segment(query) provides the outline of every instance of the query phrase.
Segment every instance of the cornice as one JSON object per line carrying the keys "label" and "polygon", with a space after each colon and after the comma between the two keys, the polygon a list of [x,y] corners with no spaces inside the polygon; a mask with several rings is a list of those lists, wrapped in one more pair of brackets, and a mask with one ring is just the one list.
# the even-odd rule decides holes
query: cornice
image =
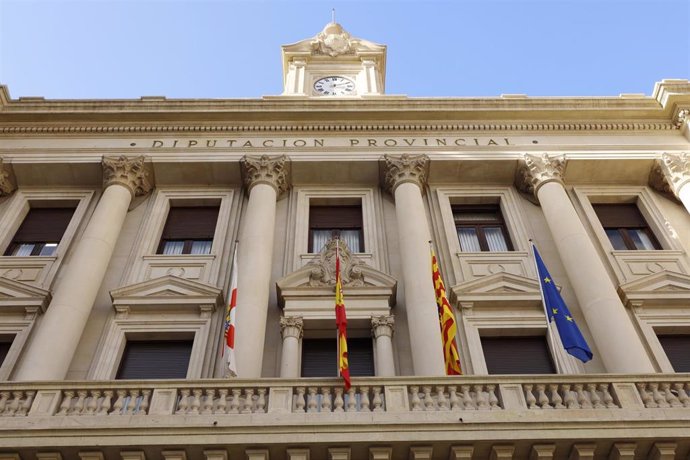
{"label": "cornice", "polygon": [[134,125],[47,125],[33,124],[0,126],[0,135],[61,135],[90,134],[158,134],[199,133],[255,133],[328,132],[416,132],[423,131],[446,132],[497,132],[520,131],[573,132],[646,131],[671,131],[680,129],[680,124],[669,121],[667,122],[587,122],[577,123],[573,122],[477,123],[401,124],[314,124],[296,125],[266,124],[244,125],[162,125],[156,124]]}

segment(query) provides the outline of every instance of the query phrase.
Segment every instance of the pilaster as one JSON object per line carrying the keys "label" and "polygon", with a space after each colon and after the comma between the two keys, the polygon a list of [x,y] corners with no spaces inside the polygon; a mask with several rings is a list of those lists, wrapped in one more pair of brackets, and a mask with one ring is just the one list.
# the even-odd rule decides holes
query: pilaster
{"label": "pilaster", "polygon": [[6,196],[12,194],[16,189],[16,182],[14,178],[14,175],[9,164],[5,164],[2,158],[0,158],[0,197]]}
{"label": "pilaster", "polygon": [[282,195],[289,189],[290,183],[290,163],[289,159],[286,155],[274,156],[263,155],[261,156],[244,156],[240,161],[243,179],[244,184],[248,191],[258,184],[267,184],[274,188],[278,197]]}

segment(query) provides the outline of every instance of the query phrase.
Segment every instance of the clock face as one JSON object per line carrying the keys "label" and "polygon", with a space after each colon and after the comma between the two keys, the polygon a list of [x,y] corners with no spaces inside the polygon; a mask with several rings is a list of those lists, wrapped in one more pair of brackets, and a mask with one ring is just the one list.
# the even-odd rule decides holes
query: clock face
{"label": "clock face", "polygon": [[329,76],[327,77],[321,78],[314,83],[314,89],[318,94],[330,96],[352,95],[355,91],[355,83],[350,79],[340,76]]}

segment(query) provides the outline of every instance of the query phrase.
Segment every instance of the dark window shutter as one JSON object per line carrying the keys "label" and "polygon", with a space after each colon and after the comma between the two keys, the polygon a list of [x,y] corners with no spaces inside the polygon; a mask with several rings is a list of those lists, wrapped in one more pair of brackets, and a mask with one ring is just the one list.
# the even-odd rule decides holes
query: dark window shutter
{"label": "dark window shutter", "polygon": [[310,211],[309,224],[310,228],[319,229],[338,229],[359,228],[363,227],[362,212],[361,206],[311,206]]}
{"label": "dark window shutter", "polygon": [[593,207],[601,223],[604,228],[646,228],[647,224],[638,207],[634,204],[593,204]]}
{"label": "dark window shutter", "polygon": [[0,338],[0,365],[1,367],[4,362],[4,361],[8,354],[12,344],[12,340],[7,340],[4,338]]}
{"label": "dark window shutter", "polygon": [[676,372],[690,372],[690,335],[664,335],[660,336],[657,336],[665,352],[675,371]]}
{"label": "dark window shutter", "polygon": [[525,337],[482,337],[481,342],[487,367],[489,374],[554,374],[555,370],[545,336]]}
{"label": "dark window shutter", "polygon": [[116,379],[166,379],[185,378],[187,374],[191,353],[193,341],[128,341],[125,348]]}
{"label": "dark window shutter", "polygon": [[196,240],[213,239],[219,211],[219,207],[172,207],[170,208],[162,236],[163,240]]}
{"label": "dark window shutter", "polygon": [[50,243],[58,243],[61,239],[74,213],[75,208],[31,208],[14,237],[13,243],[33,243],[37,242]]}
{"label": "dark window shutter", "polygon": [[[333,377],[338,375],[337,352],[337,343],[335,335],[333,339],[302,339],[302,377]],[[375,376],[372,343],[371,338],[348,338],[348,353],[351,376]]]}

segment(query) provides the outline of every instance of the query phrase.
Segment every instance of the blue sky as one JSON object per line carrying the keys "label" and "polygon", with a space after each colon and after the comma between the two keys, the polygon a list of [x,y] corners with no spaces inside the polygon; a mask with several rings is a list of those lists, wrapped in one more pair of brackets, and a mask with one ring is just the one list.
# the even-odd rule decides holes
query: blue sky
{"label": "blue sky", "polygon": [[258,97],[282,92],[280,45],[314,36],[330,20],[331,8],[336,8],[337,19],[352,35],[388,45],[386,93],[414,96],[495,96],[505,93],[525,93],[532,96],[616,96],[620,93],[651,93],[655,82],[665,78],[690,78],[690,0],[562,0],[526,1],[512,0],[398,1],[201,0],[171,1],[156,0],[128,1],[0,0],[0,82],[9,86],[12,97],[43,96],[50,98],[137,98],[144,95],[162,95],[172,98],[213,98]]}

